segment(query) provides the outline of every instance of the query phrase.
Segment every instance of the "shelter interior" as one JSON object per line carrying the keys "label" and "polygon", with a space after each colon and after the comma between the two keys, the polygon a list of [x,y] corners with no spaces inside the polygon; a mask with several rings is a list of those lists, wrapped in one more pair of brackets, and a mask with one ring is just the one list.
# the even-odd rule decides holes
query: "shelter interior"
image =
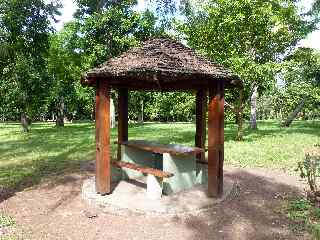
{"label": "shelter interior", "polygon": [[[112,193],[111,183],[115,169],[122,169],[125,177],[132,178],[142,174],[148,174],[148,188],[147,192],[151,198],[163,192],[167,194],[185,189],[201,183],[207,184],[208,197],[220,197],[223,191],[224,134],[224,92],[226,88],[241,87],[242,83],[240,79],[230,71],[222,66],[209,61],[197,54],[191,49],[178,42],[167,39],[151,39],[113,59],[90,71],[82,78],[82,83],[96,88],[96,192],[103,195]],[[195,147],[186,147],[178,145],[164,145],[142,141],[129,140],[128,131],[128,95],[130,90],[175,91],[192,90],[196,92],[196,124]],[[118,158],[112,161],[110,143],[110,88],[118,89]],[[205,158],[206,144],[206,136],[208,141],[207,149],[208,153],[207,159]]]}

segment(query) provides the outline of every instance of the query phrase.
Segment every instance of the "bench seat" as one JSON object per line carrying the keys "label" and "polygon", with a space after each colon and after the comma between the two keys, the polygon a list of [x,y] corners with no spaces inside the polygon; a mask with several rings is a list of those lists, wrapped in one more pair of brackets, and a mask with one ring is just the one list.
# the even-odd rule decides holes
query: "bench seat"
{"label": "bench seat", "polygon": [[143,167],[135,164],[122,161],[113,161],[112,163],[115,167],[122,168],[128,168],[142,173],[147,174],[147,196],[148,198],[153,200],[160,199],[162,195],[163,187],[163,178],[169,178],[173,176],[174,176],[174,174],[167,172],[162,171],[158,169],[147,167]]}
{"label": "bench seat", "polygon": [[150,174],[157,177],[162,178],[168,178],[174,176],[174,174],[167,172],[162,171],[158,169],[147,167],[140,166],[135,164],[122,161],[113,161],[113,165],[116,167],[121,168],[127,168],[138,171],[145,174]]}

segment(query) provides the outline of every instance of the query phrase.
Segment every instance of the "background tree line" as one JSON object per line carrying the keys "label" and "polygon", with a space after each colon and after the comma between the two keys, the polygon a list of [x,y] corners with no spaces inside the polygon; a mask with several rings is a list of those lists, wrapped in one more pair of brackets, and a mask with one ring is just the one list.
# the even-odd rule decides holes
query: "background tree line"
{"label": "background tree line", "polygon": [[[58,126],[63,126],[64,120],[93,119],[94,90],[82,87],[80,83],[81,75],[90,68],[94,67],[151,37],[168,37],[178,39],[208,58],[229,68],[239,75],[244,80],[244,88],[241,92],[235,90],[226,92],[226,119],[238,123],[237,139],[241,139],[243,134],[243,122],[249,119],[251,128],[257,128],[257,119],[276,119],[283,120],[285,125],[290,125],[290,121],[297,117],[305,119],[319,119],[320,93],[319,87],[320,55],[313,49],[297,48],[297,43],[315,29],[319,21],[319,4],[317,0],[309,11],[302,10],[298,1],[288,0],[208,0],[204,1],[190,0],[180,0],[146,1],[146,7],[143,11],[136,9],[137,1],[129,0],[118,1],[106,0],[76,0],[77,10],[74,15],[74,20],[64,25],[63,29],[56,32],[52,25],[61,8],[60,1],[28,0],[15,0],[9,1],[0,0],[0,117],[1,121],[20,120],[27,132],[30,121],[54,119]],[[129,116],[132,121],[193,121],[195,113],[195,92],[130,92]],[[116,103],[116,92],[111,92]]]}

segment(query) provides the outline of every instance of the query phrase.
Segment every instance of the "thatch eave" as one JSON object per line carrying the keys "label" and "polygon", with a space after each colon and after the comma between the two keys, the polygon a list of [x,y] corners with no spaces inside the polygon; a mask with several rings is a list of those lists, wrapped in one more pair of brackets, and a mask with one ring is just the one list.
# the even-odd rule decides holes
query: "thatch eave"
{"label": "thatch eave", "polygon": [[207,88],[220,81],[224,83],[226,87],[242,87],[242,82],[240,78],[229,70],[218,64],[211,62],[195,53],[192,49],[186,47],[180,43],[166,39],[153,39],[142,43],[142,46],[134,48],[122,54],[118,58],[113,58],[100,66],[91,70],[84,75],[82,81],[83,85],[95,86],[97,79],[109,82],[112,87],[117,88],[124,87],[142,89],[153,89],[157,86],[162,89],[170,89],[175,86],[174,90],[180,89]]}

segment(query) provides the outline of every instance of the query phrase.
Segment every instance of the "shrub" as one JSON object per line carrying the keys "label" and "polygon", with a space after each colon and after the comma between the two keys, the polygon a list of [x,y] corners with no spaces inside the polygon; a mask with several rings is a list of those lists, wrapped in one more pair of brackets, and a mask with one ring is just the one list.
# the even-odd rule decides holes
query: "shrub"
{"label": "shrub", "polygon": [[304,161],[298,163],[298,169],[297,169],[300,173],[300,177],[304,179],[307,179],[308,187],[309,185],[308,197],[311,201],[315,203],[320,202],[319,180],[320,174],[320,149],[319,145],[314,145],[316,146],[312,148],[305,151],[305,157]]}

